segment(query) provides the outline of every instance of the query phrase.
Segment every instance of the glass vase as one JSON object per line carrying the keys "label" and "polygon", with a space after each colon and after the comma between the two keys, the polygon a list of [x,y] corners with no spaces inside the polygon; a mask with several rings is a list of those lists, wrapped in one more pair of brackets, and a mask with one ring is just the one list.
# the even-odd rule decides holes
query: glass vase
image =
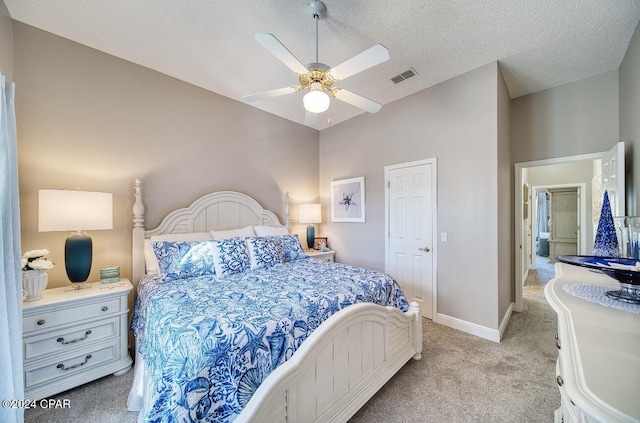
{"label": "glass vase", "polygon": [[640,261],[640,217],[636,216],[623,216],[614,218],[618,240],[618,246],[619,256],[625,258],[632,258]]}

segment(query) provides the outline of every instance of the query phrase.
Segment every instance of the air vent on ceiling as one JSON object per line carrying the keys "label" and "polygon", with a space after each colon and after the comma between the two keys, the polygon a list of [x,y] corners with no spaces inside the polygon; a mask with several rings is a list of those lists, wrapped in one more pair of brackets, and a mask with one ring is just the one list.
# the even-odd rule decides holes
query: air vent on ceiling
{"label": "air vent on ceiling", "polygon": [[410,68],[410,69],[398,75],[391,78],[392,81],[396,84],[416,75],[417,75],[417,73],[414,68]]}

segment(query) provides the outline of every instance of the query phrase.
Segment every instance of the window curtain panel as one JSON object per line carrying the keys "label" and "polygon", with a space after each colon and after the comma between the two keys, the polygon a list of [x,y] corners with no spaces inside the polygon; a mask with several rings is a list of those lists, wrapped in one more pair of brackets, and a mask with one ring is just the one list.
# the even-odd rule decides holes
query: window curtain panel
{"label": "window curtain panel", "polygon": [[537,231],[537,237],[539,238],[541,232],[549,232],[549,209],[548,194],[543,192],[544,193],[537,193],[537,214],[538,218]]}
{"label": "window curtain panel", "polygon": [[[0,297],[4,298],[5,306],[0,306],[0,335],[3,339],[0,343],[0,399],[24,399],[24,391],[22,368],[22,334],[21,250],[18,181],[17,158],[17,143],[14,98],[15,85],[0,74],[0,249],[2,256],[0,263]],[[0,422],[24,422],[24,410],[20,408],[8,408],[0,407]]]}

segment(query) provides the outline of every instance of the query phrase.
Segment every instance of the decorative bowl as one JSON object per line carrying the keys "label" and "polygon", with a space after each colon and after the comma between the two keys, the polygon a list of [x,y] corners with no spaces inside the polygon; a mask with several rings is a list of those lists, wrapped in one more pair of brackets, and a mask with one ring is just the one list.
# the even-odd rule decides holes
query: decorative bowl
{"label": "decorative bowl", "polygon": [[625,302],[635,304],[640,304],[640,262],[633,258],[605,257],[597,256],[575,255],[562,255],[556,257],[556,260],[565,263],[589,268],[607,275],[618,281],[621,287],[621,290],[609,291],[605,294],[611,298]]}

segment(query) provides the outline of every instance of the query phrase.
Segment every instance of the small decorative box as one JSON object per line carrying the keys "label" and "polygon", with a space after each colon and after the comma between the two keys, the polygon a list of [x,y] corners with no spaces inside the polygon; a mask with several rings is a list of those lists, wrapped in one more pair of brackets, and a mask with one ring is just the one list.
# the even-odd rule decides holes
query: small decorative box
{"label": "small decorative box", "polygon": [[115,266],[113,267],[108,267],[100,270],[100,281],[103,283],[112,283],[120,281],[120,266]]}

